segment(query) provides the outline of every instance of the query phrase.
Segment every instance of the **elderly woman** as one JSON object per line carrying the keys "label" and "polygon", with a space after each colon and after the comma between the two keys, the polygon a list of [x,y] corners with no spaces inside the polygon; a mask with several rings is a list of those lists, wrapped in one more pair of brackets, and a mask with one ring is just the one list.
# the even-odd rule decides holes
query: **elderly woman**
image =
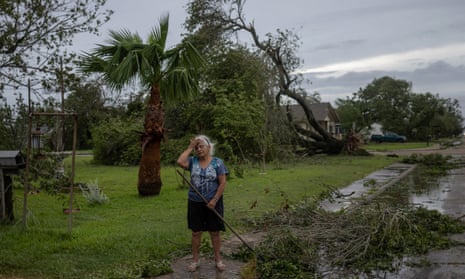
{"label": "elderly woman", "polygon": [[[227,169],[221,159],[213,156],[214,152],[214,147],[212,141],[206,136],[200,135],[191,140],[187,149],[178,157],[177,164],[182,168],[190,171],[191,184],[200,192],[201,196],[193,189],[189,187],[188,198],[188,226],[192,233],[192,246],[193,262],[189,264],[188,269],[193,272],[200,266],[199,252],[201,243],[202,232],[208,230],[214,251],[214,255],[217,269],[223,271],[225,267],[221,260],[221,243],[220,232],[225,230],[224,222],[212,211],[215,210],[222,216],[224,211],[223,206],[223,194],[226,184]],[[191,156],[192,151],[195,151],[195,156]],[[207,205],[204,200],[208,201]]]}

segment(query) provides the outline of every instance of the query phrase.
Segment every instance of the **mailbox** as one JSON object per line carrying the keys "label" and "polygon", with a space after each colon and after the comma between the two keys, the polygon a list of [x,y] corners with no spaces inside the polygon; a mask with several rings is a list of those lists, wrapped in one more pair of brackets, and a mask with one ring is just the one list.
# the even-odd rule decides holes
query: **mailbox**
{"label": "mailbox", "polygon": [[23,156],[20,151],[16,150],[8,150],[4,151],[0,151],[0,217],[0,221],[7,220],[11,221],[14,219],[13,210],[13,191],[11,175],[15,174],[19,174],[19,169],[25,168],[26,164]]}
{"label": "mailbox", "polygon": [[5,151],[0,151],[0,169],[3,169],[5,175],[6,174],[17,174],[19,170],[25,168],[26,164],[23,156],[21,152],[17,150],[3,150]]}

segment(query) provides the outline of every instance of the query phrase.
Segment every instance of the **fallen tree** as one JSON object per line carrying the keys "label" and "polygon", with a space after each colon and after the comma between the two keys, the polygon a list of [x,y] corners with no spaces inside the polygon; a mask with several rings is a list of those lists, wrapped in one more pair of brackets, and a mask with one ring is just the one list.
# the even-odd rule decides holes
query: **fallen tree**
{"label": "fallen tree", "polygon": [[446,174],[446,170],[460,167],[463,162],[452,162],[449,157],[433,154],[422,156],[413,155],[402,162],[418,164],[416,177],[407,181],[422,179],[418,185],[411,185],[401,181],[387,189],[381,187],[351,207],[337,212],[323,211],[319,206],[319,199],[329,199],[337,193],[337,189],[330,189],[317,199],[307,199],[295,204],[284,203],[281,209],[253,221],[253,225],[259,230],[265,230],[267,234],[263,241],[259,243],[255,253],[263,258],[248,265],[249,278],[256,278],[257,274],[264,278],[386,278],[387,273],[396,274],[408,259],[409,263],[418,265],[427,264],[421,256],[433,249],[445,249],[457,243],[447,237],[453,233],[464,233],[465,223],[459,219],[444,215],[437,211],[411,204],[408,199],[411,192],[428,191],[428,184]]}
{"label": "fallen tree", "polygon": [[305,129],[296,124],[291,114],[287,111],[288,118],[303,147],[311,154],[320,153],[337,154],[347,149],[345,145],[346,141],[337,139],[319,125],[305,97],[305,90],[299,87],[302,80],[302,76],[296,72],[300,64],[300,60],[295,53],[298,46],[298,37],[288,30],[285,31],[277,30],[277,36],[268,33],[265,40],[260,39],[254,24],[246,21],[243,11],[245,1],[237,0],[216,1],[212,0],[198,0],[189,2],[187,10],[190,15],[186,25],[189,32],[195,32],[199,30],[214,30],[234,34],[243,31],[250,35],[253,43],[255,47],[263,56],[273,68],[276,76],[276,85],[278,89],[275,99],[278,106],[282,104],[282,97],[286,97],[302,107],[310,129]]}

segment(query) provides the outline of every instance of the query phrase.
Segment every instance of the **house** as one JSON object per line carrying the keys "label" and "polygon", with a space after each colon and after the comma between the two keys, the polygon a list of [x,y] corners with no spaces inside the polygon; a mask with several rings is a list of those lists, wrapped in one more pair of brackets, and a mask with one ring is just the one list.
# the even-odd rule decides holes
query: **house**
{"label": "house", "polygon": [[[330,103],[313,103],[308,105],[313,114],[316,120],[322,128],[330,134],[339,139],[342,138],[342,129],[340,123],[340,119],[335,109],[332,107]],[[288,107],[292,116],[294,120],[297,124],[301,125],[301,127],[306,129],[310,129],[311,127],[306,118],[304,111],[300,105],[289,105]]]}

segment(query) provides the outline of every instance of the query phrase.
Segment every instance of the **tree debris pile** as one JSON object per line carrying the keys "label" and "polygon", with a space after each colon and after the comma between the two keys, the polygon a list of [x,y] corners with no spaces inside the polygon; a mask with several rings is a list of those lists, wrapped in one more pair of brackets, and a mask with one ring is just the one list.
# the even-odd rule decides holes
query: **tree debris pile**
{"label": "tree debris pile", "polygon": [[380,200],[376,200],[366,206],[343,212],[332,213],[319,210],[313,201],[304,201],[288,208],[262,218],[257,225],[261,228],[268,228],[268,235],[260,244],[256,251],[259,261],[255,263],[255,278],[327,278],[344,278],[357,277],[362,275],[370,277],[382,276],[386,272],[395,272],[399,270],[404,256],[415,255],[421,255],[433,248],[446,248],[454,244],[447,238],[447,234],[463,232],[465,227],[463,223],[437,212],[411,206],[405,206]]}

